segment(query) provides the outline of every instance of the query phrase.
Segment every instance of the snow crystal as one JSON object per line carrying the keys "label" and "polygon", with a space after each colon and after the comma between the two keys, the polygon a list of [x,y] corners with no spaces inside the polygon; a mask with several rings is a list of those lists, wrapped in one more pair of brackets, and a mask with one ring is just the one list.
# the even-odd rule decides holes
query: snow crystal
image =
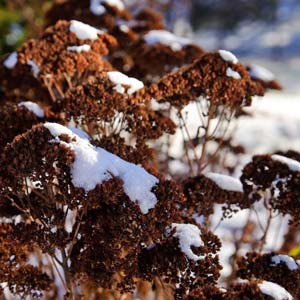
{"label": "snow crystal", "polygon": [[18,106],[22,106],[26,107],[29,111],[33,112],[36,116],[40,118],[44,118],[45,114],[44,115],[44,110],[36,103],[29,101],[24,101],[26,102],[22,102],[18,103]]}
{"label": "snow crystal", "polygon": [[276,300],[292,300],[293,298],[288,291],[281,286],[275,283],[267,281],[263,281],[262,283],[258,284],[259,287],[261,292],[264,294],[274,298]]}
{"label": "snow crystal", "polygon": [[74,33],[78,39],[83,40],[95,40],[98,38],[98,34],[103,34],[103,31],[96,29],[96,28],[84,23],[80,22],[81,21],[72,20],[71,23],[70,27],[70,31]]}
{"label": "snow crystal", "polygon": [[17,52],[12,52],[3,63],[6,68],[10,69],[14,68],[17,63],[18,59],[18,55]]}
{"label": "snow crystal", "polygon": [[56,233],[58,228],[56,227],[58,226],[53,226],[50,230],[50,232],[54,234],[55,233]]}
{"label": "snow crystal", "polygon": [[272,155],[271,158],[276,161],[278,161],[282,163],[287,165],[291,171],[298,172],[300,172],[300,162],[297,161],[286,157],[285,156],[277,155]]}
{"label": "snow crystal", "polygon": [[226,70],[226,76],[231,77],[235,79],[241,79],[241,75],[237,72],[232,69],[233,68],[228,67]]}
{"label": "snow crystal", "polygon": [[127,25],[123,24],[122,23],[119,27],[120,30],[125,33],[128,33],[130,29]]}
{"label": "snow crystal", "polygon": [[271,260],[274,264],[278,264],[283,263],[290,269],[288,270],[296,270],[300,268],[293,258],[287,255],[274,255]]}
{"label": "snow crystal", "polygon": [[233,62],[231,63],[236,64],[238,61],[237,57],[232,53],[229,51],[223,50],[219,50],[219,53],[223,60],[230,62]]}
{"label": "snow crystal", "polygon": [[222,189],[230,191],[239,192],[243,192],[243,186],[239,179],[234,178],[230,176],[216,173],[208,172],[209,173],[205,173],[204,176],[210,179],[215,183]]}
{"label": "snow crystal", "polygon": [[67,47],[68,52],[69,51],[73,51],[79,53],[83,52],[87,52],[91,50],[91,46],[87,44],[83,44],[85,45],[75,46],[71,46]]}
{"label": "snow crystal", "polygon": [[34,76],[37,77],[40,71],[39,67],[38,66],[35,62],[31,60],[27,60],[27,65],[31,66],[31,69]]}
{"label": "snow crystal", "polygon": [[250,68],[250,75],[252,78],[259,79],[266,82],[269,82],[275,79],[275,78],[274,74],[267,69],[261,66],[257,65],[251,65]]}
{"label": "snow crystal", "polygon": [[157,185],[158,179],[154,176],[150,174],[142,167],[128,162],[113,154],[99,147],[96,147],[89,143],[89,141],[81,138],[77,135],[73,134],[71,130],[59,124],[53,123],[45,123],[44,125],[58,141],[61,134],[66,134],[73,138],[71,142],[67,143],[60,141],[75,152],[75,159],[71,167],[72,182],[75,187],[82,188],[87,192],[92,190],[99,184],[112,178],[112,176],[119,177],[123,182],[123,187],[130,200],[138,204],[143,214],[145,214],[156,205],[157,201],[155,194],[151,191],[153,187]]}
{"label": "snow crystal", "polygon": [[115,7],[120,11],[124,10],[125,7],[121,0],[91,0],[90,3],[90,10],[93,14],[98,16],[104,14],[106,11],[105,7],[101,4],[107,4],[108,6]]}
{"label": "snow crystal", "polygon": [[148,32],[148,33],[144,35],[144,40],[145,40],[147,44],[151,45],[159,43],[168,46],[174,51],[178,51],[182,50],[183,47],[189,44],[190,44],[190,40],[186,38],[180,37],[177,36],[170,32],[163,30],[153,30]]}
{"label": "snow crystal", "polygon": [[15,259],[15,255],[11,255],[9,259],[11,261],[13,261]]}
{"label": "snow crystal", "polygon": [[115,84],[115,90],[119,93],[124,93],[125,91],[124,87],[121,86],[124,85],[129,86],[129,88],[126,92],[130,95],[134,93],[138,90],[144,87],[144,86],[143,82],[137,79],[132,77],[128,77],[128,76],[120,72],[116,71],[107,72],[109,80]]}
{"label": "snow crystal", "polygon": [[179,244],[180,248],[185,255],[190,259],[196,261],[202,258],[202,257],[197,255],[192,252],[191,246],[200,247],[200,246],[204,246],[204,244],[200,236],[201,234],[200,229],[196,226],[192,224],[184,224],[172,223],[172,229],[176,227],[176,231],[173,237],[177,237],[179,240]]}

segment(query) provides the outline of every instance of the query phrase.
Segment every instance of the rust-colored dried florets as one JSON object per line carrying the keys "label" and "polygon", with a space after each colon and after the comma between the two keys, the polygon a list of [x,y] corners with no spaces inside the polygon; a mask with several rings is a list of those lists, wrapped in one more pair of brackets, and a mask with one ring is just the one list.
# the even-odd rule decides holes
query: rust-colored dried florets
{"label": "rust-colored dried florets", "polygon": [[[282,88],[281,84],[275,79],[273,78],[259,78],[259,76],[255,76],[255,74],[253,74],[253,67],[249,66],[247,66],[247,70],[249,71],[251,77],[257,84],[258,89],[262,90],[260,91],[262,92],[258,94],[261,95],[263,95],[267,89],[279,90],[283,89]],[[263,71],[267,72],[266,71],[269,73],[268,69]]]}
{"label": "rust-colored dried florets", "polygon": [[[4,64],[5,60],[1,61],[0,73],[1,79],[0,83],[7,90],[13,90],[15,94],[33,100],[40,99],[44,101],[48,101],[63,97],[63,93],[68,86],[78,82],[88,76],[103,70],[109,70],[112,68],[108,62],[101,57],[109,53],[109,48],[117,46],[115,38],[103,32],[99,31],[98,38],[94,40],[86,39],[83,40],[78,38],[75,33],[70,31],[72,22],[63,21],[59,21],[53,26],[46,29],[42,36],[38,39],[32,39],[25,43],[16,53],[17,56],[16,65],[11,68],[7,68]],[[87,51],[83,51],[79,52],[67,47],[77,47],[85,45],[91,48]]]}
{"label": "rust-colored dried florets", "polygon": [[[191,101],[200,96],[207,98],[213,105],[224,105],[234,107],[239,107],[243,105],[250,105],[252,96],[257,94],[256,84],[251,79],[246,69],[239,63],[235,64],[225,61],[218,52],[214,52],[205,54],[192,64],[182,68],[165,76],[155,85],[150,88],[151,94],[153,98],[160,102],[169,102],[176,107],[181,108]],[[227,76],[226,71],[229,67],[239,74],[241,78],[237,79]]]}
{"label": "rust-colored dried florets", "polygon": [[266,155],[262,155],[258,156],[254,156],[251,162],[244,167],[241,178],[244,188],[244,190],[248,197],[256,201],[260,200],[265,193],[268,202],[272,209],[277,210],[283,214],[289,214],[294,217],[296,223],[298,222],[300,213],[299,208],[299,188],[300,172],[292,169],[285,163],[274,158],[274,156]]}
{"label": "rust-colored dried florets", "polygon": [[15,104],[8,103],[1,106],[0,117],[0,151],[2,151],[6,144],[14,139],[14,137],[24,132],[29,129],[34,125],[38,124],[42,119],[37,116],[32,112],[29,111],[26,107],[22,106],[15,105]]}
{"label": "rust-colored dried florets", "polygon": [[107,1],[98,1],[105,9],[102,14],[97,15],[93,13],[89,6],[91,1],[87,0],[83,0],[79,2],[75,0],[66,0],[68,1],[59,2],[55,3],[47,13],[46,16],[48,26],[54,24],[58,21],[62,19],[67,20],[78,20],[92,25],[92,26],[108,28],[111,31],[116,25],[117,19],[130,20],[130,15],[127,9],[120,10],[116,5],[109,6]]}
{"label": "rust-colored dried florets", "polygon": [[[252,252],[253,253],[247,253],[246,257],[239,258],[238,263],[239,268],[237,274],[240,278],[245,279],[257,278],[258,279],[270,281],[278,284],[288,290],[297,300],[300,295],[299,285],[300,275],[300,269],[296,262],[290,257],[282,255],[283,258],[281,262],[276,263],[271,259],[278,257],[282,257],[274,253],[260,254]],[[292,261],[293,262],[292,269],[284,262],[284,259],[289,262]]]}
{"label": "rust-colored dried florets", "polygon": [[242,209],[249,207],[251,203],[249,204],[245,198],[243,192],[231,191],[225,190],[221,188],[212,180],[208,178],[204,175],[193,177],[187,179],[182,182],[183,191],[187,199],[184,205],[188,210],[190,215],[194,213],[198,213],[199,215],[203,215],[207,217],[213,213],[213,207],[215,203],[224,204],[223,208],[224,212],[224,216],[228,216],[233,212],[239,207]]}
{"label": "rust-colored dried florets", "polygon": [[14,228],[18,226],[13,224],[0,224],[0,278],[1,282],[5,282],[5,284],[12,293],[17,294],[24,298],[27,296],[36,297],[40,297],[43,291],[51,289],[52,282],[48,275],[40,270],[38,267],[35,267],[27,263],[29,255],[33,250],[33,245],[23,244],[14,234]]}
{"label": "rust-colored dried florets", "polygon": [[172,237],[172,235],[167,234],[162,239],[143,249],[139,258],[139,268],[142,278],[146,280],[150,280],[156,277],[161,278],[164,284],[175,286],[173,293],[175,299],[180,299],[193,290],[205,285],[215,286],[221,267],[219,263],[216,254],[220,246],[220,242],[218,238],[210,232],[205,231],[205,229],[201,228],[201,237],[204,243],[204,246],[199,248],[193,247],[193,252],[201,257],[199,260],[195,261],[187,258],[182,252],[179,246],[177,238]]}
{"label": "rust-colored dried florets", "polygon": [[[31,243],[46,253],[54,255],[56,249],[62,249],[71,243],[70,259],[71,263],[70,271],[77,280],[83,280],[87,278],[96,284],[106,288],[112,288],[117,283],[119,288],[123,291],[132,291],[135,286],[134,278],[145,278],[139,271],[141,266],[139,256],[146,247],[156,243],[160,243],[164,238],[167,227],[173,222],[181,222],[181,216],[177,204],[186,200],[175,182],[167,181],[160,177],[159,182],[154,192],[158,200],[157,204],[146,215],[141,212],[139,207],[129,199],[124,191],[122,179],[114,178],[96,186],[92,191],[86,193],[83,189],[73,186],[71,173],[72,163],[76,157],[72,149],[65,144],[77,138],[65,134],[59,135],[60,143],[56,141],[44,125],[38,125],[26,133],[18,136],[12,143],[7,145],[1,156],[1,199],[15,199],[26,223],[20,223],[14,230],[14,235],[21,244],[27,245]],[[191,264],[192,272],[202,272],[205,282],[211,281],[212,274],[217,280],[219,267],[217,256],[208,255],[204,264]],[[205,245],[200,252],[216,254],[220,246],[219,239],[203,230],[202,237]],[[66,221],[68,210],[79,217],[70,231],[66,231]],[[167,249],[175,246],[176,252],[173,268],[177,269],[175,262],[179,251],[182,261],[186,263],[185,255],[181,253],[176,240],[172,239],[171,245],[166,244]],[[182,288],[188,289],[189,280]],[[205,274],[209,267],[212,273]],[[116,279],[116,274],[122,274],[120,278]],[[198,281],[194,285],[199,285],[202,281]]]}
{"label": "rust-colored dried florets", "polygon": [[165,133],[175,133],[175,125],[172,120],[165,116],[159,111],[152,110],[150,106],[150,101],[146,100],[141,96],[139,91],[132,95],[125,93],[120,93],[116,91],[115,86],[108,78],[107,72],[102,72],[95,78],[90,78],[88,83],[69,90],[66,94],[66,97],[57,102],[57,111],[64,110],[68,120],[72,120],[88,126],[89,131],[92,135],[97,134],[101,136],[117,135],[124,131],[128,132],[136,138],[138,143],[147,139],[156,139]]}
{"label": "rust-colored dried florets", "polygon": [[131,28],[136,32],[143,33],[147,32],[151,30],[157,30],[164,29],[165,27],[165,23],[163,18],[161,14],[160,14],[154,10],[146,7],[138,11],[133,17],[135,21],[136,22],[132,24]]}

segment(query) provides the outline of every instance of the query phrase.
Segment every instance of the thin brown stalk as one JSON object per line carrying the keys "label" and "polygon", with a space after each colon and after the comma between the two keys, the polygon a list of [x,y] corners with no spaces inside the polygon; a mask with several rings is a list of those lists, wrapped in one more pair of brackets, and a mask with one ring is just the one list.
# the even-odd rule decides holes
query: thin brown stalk
{"label": "thin brown stalk", "polygon": [[267,235],[270,228],[272,217],[272,209],[270,208],[268,208],[269,214],[266,227],[265,227],[263,235],[261,239],[260,245],[258,251],[260,253],[262,253],[264,246],[266,242]]}

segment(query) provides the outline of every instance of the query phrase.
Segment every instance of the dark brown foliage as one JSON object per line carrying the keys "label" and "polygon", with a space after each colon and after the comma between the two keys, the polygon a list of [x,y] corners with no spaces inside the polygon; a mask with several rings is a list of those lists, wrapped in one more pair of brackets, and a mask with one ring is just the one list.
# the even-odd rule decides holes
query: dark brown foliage
{"label": "dark brown foliage", "polygon": [[69,1],[58,2],[53,5],[46,15],[48,26],[54,24],[58,21],[62,19],[67,20],[78,20],[93,25],[91,26],[102,27],[112,30],[116,25],[117,19],[129,20],[130,18],[129,12],[126,9],[121,11],[115,6],[110,6],[105,3],[101,3],[106,9],[105,13],[99,16],[93,14],[90,9],[90,1],[86,0],[83,0],[79,2],[75,0],[67,0]]}
{"label": "dark brown foliage", "polygon": [[[282,88],[281,84],[276,80],[274,79],[269,81],[260,79],[255,77],[256,76],[251,76],[252,79],[257,83],[258,87],[262,92],[261,91],[262,95],[266,89],[281,90]],[[247,69],[250,73],[251,75],[251,66],[247,66]]]}
{"label": "dark brown foliage", "polygon": [[205,232],[202,228],[202,239],[205,246],[193,251],[198,255],[203,256],[203,258],[197,261],[194,261],[186,258],[179,247],[177,238],[167,235],[164,239],[151,245],[147,248],[144,248],[139,258],[139,267],[142,278],[146,280],[151,280],[155,277],[161,278],[165,283],[175,285],[174,295],[175,299],[181,299],[186,294],[195,289],[204,285],[215,285],[218,278],[221,267],[218,261],[218,257],[215,255],[220,247],[220,242],[216,236],[209,232]]}
{"label": "dark brown foliage", "polygon": [[240,278],[245,279],[250,279],[254,277],[258,279],[270,281],[278,284],[283,287],[291,293],[297,300],[300,295],[299,287],[298,283],[300,279],[300,269],[290,270],[288,266],[283,262],[278,264],[272,263],[272,258],[277,254],[273,253],[268,253],[263,255],[256,253],[247,253],[246,257],[242,257],[238,260],[238,264],[239,268],[237,274]]}
{"label": "dark brown foliage", "polygon": [[37,267],[27,264],[28,256],[33,250],[32,246],[24,244],[13,235],[14,227],[19,225],[1,224],[0,229],[0,278],[1,282],[6,282],[9,289],[12,293],[20,295],[23,297],[30,296],[34,298],[41,295],[41,291],[51,289],[51,280],[47,274],[42,272]]}
{"label": "dark brown foliage", "polygon": [[277,210],[283,214],[289,214],[295,218],[295,222],[298,222],[300,213],[299,208],[299,191],[298,187],[300,183],[300,173],[296,171],[292,171],[287,164],[275,160],[269,155],[263,155],[259,156],[254,156],[251,162],[244,167],[242,176],[240,177],[243,184],[245,193],[256,202],[261,199],[263,193],[269,193],[267,200],[272,209]]}
{"label": "dark brown foliage", "polygon": [[[0,73],[0,84],[4,87],[8,94],[13,92],[15,95],[25,97],[34,101],[37,99],[43,99],[43,101],[52,101],[63,96],[63,92],[68,86],[81,80],[85,77],[104,70],[110,70],[111,66],[107,61],[103,60],[102,55],[108,54],[109,48],[117,46],[116,38],[104,33],[98,35],[98,39],[93,41],[89,40],[79,40],[73,32],[69,32],[71,23],[66,21],[60,21],[53,26],[46,29],[42,36],[38,39],[32,39],[25,43],[17,52],[18,61],[15,67],[11,69],[7,69],[1,62]],[[91,50],[79,53],[68,50],[68,46],[79,46],[85,44],[91,45]],[[37,67],[39,71],[35,73],[33,67],[27,62],[33,62]]]}
{"label": "dark brown foliage", "polygon": [[[257,95],[258,92],[256,84],[251,80],[249,74],[245,68],[239,63],[235,64],[223,60],[219,53],[207,53],[202,56],[192,64],[182,68],[165,76],[156,84],[150,88],[150,95],[160,102],[169,102],[174,106],[180,108],[184,106],[190,101],[201,96],[208,98],[213,105],[222,105],[234,107],[239,107],[242,105],[250,105],[252,96]],[[241,79],[236,79],[226,76],[226,71],[229,66],[241,75]]]}
{"label": "dark brown foliage", "polygon": [[200,175],[200,176],[189,178],[182,182],[183,190],[187,200],[184,204],[186,208],[187,208],[191,215],[196,212],[200,215],[208,216],[213,213],[213,207],[215,203],[224,204],[224,216],[228,216],[239,207],[243,209],[248,207],[252,203],[247,203],[247,199],[245,199],[244,194],[240,192],[229,191],[222,189],[214,182],[208,178],[204,175]]}

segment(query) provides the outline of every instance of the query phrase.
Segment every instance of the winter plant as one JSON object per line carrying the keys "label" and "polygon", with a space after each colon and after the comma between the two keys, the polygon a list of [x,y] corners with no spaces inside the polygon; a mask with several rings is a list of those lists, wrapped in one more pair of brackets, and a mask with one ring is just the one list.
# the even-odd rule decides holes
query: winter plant
{"label": "winter plant", "polygon": [[[0,64],[1,109],[0,114],[0,265],[1,299],[113,299],[177,299],[193,300],[236,299],[300,299],[300,263],[288,255],[299,240],[300,154],[292,151],[255,156],[242,170],[240,178],[235,177],[235,161],[246,149],[232,143],[233,123],[243,114],[255,95],[263,96],[267,89],[280,89],[280,85],[267,70],[257,66],[243,66],[231,52],[224,50],[208,52],[184,38],[178,37],[165,29],[162,16],[146,7],[131,13],[120,0],[84,1],[67,0],[55,3],[47,15],[47,27],[40,36],[25,42],[17,51],[3,57]],[[217,206],[223,211],[217,227],[242,210],[249,211],[249,216],[241,232],[232,233],[235,253],[230,259],[231,274],[221,277],[223,263],[219,256],[224,237],[217,234],[212,221]],[[291,220],[280,250],[274,252],[266,247],[266,240],[275,215],[288,215]],[[253,217],[258,209],[266,211],[266,227]],[[191,125],[190,111],[194,116]]]}

